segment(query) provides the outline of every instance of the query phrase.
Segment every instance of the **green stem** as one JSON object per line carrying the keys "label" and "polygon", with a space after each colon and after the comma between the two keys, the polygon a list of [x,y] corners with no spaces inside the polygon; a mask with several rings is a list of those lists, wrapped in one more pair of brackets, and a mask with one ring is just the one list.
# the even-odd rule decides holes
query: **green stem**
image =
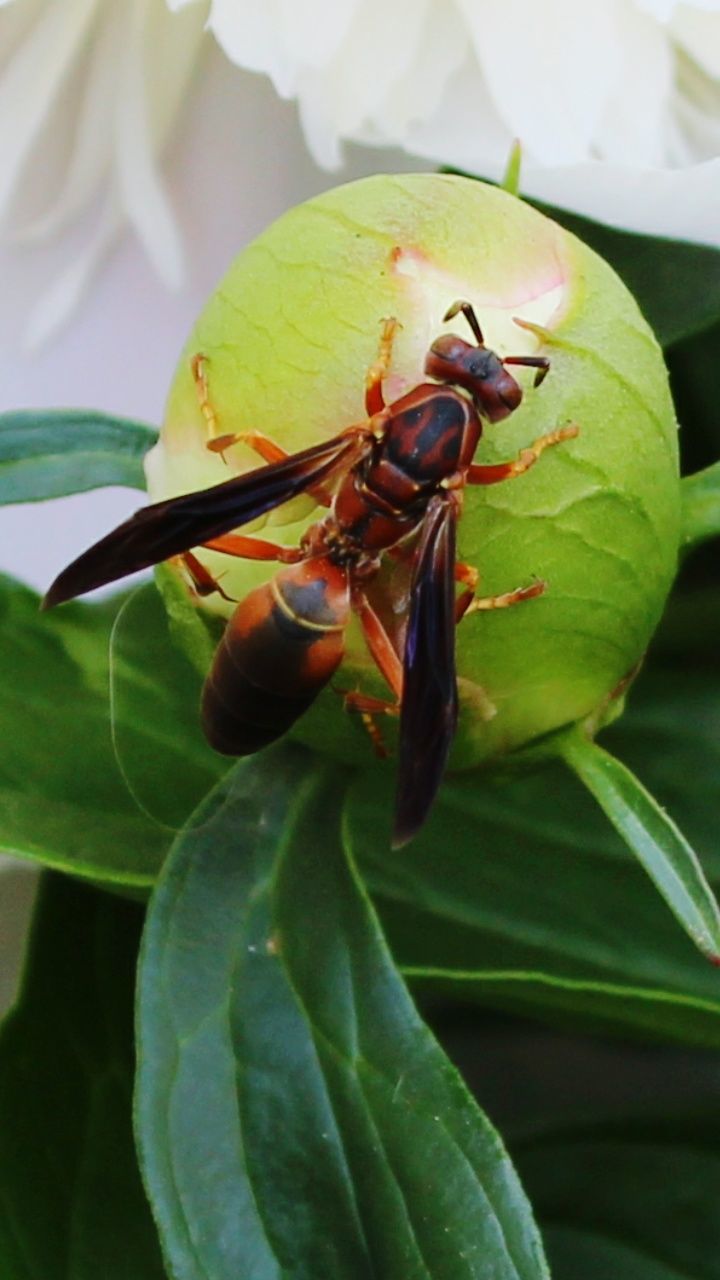
{"label": "green stem", "polygon": [[515,139],[511,147],[503,177],[500,184],[501,189],[515,196],[519,196],[522,159],[522,146],[519,140]]}
{"label": "green stem", "polygon": [[720,910],[696,854],[676,825],[634,775],[618,760],[591,740],[578,728],[558,739],[557,750],[566,763],[592,794],[612,824],[639,860],[672,911],[695,944],[713,963],[720,964]]}
{"label": "green stem", "polygon": [[682,506],[682,528],[681,545],[685,550],[689,550],[711,538],[720,535],[720,461],[705,469],[685,478],[681,482]]}

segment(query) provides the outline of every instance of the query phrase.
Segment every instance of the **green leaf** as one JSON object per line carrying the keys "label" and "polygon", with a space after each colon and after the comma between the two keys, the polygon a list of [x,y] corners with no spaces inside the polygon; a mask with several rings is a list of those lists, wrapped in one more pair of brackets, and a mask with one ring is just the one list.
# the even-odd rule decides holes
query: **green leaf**
{"label": "green leaf", "polygon": [[546,1133],[515,1143],[517,1159],[544,1227],[554,1280],[609,1280],[690,1280],[720,1280],[720,1226],[717,1208],[720,1195],[720,1129],[717,1095],[708,1109],[667,1107],[657,1116],[627,1113],[606,1120],[545,1124]]}
{"label": "green leaf", "polygon": [[402,1276],[404,1280],[543,1277],[547,1273],[527,1203],[497,1136],[416,1013],[390,959],[371,907],[340,846],[338,820],[344,778],[334,770],[310,767],[301,753],[275,749],[230,776],[174,847],[150,910],[141,966],[139,1020],[141,1049],[137,1125],[145,1177],[168,1258],[177,1280],[272,1279],[291,1275],[298,1280],[364,1280],[369,1276]]}
{"label": "green leaf", "polygon": [[54,875],[44,882],[36,912],[28,971],[19,1002],[0,1033],[0,1274],[8,1280],[159,1280],[164,1276],[157,1238],[141,1186],[132,1141],[131,1102],[133,1064],[132,1007],[135,962],[142,915],[136,906]]}
{"label": "green leaf", "polygon": [[[401,855],[388,853],[394,782],[391,769],[359,775],[350,792],[345,821],[351,848],[371,884],[396,960],[415,982],[488,1005],[566,1022],[698,1044],[720,1045],[720,975],[693,950],[634,858],[581,784],[558,763],[532,772],[501,775],[477,772],[449,778],[426,828]],[[717,777],[720,770],[720,679],[714,654],[710,665],[690,667],[664,662],[646,670],[634,687],[626,715],[605,733],[614,752],[643,774],[657,799],[679,819],[716,890],[720,884]]]}
{"label": "green leaf", "polygon": [[[172,838],[202,796],[212,787],[228,763],[205,746],[198,722],[199,675],[171,643],[161,601],[151,585],[121,601],[71,605],[40,615],[36,594],[8,579],[0,579],[0,723],[0,850],[95,879],[140,886],[152,883]],[[114,704],[111,716],[110,667],[113,673]]]}
{"label": "green leaf", "polygon": [[625,1040],[576,1037],[508,1019],[462,1019],[443,1017],[444,1041],[480,1099],[498,1119],[536,1212],[549,1256],[553,1280],[720,1280],[720,1096],[717,1054],[654,1046],[629,1046]]}
{"label": "green leaf", "polygon": [[688,550],[720,534],[720,461],[703,470],[685,478],[681,481],[682,503],[682,544]]}
{"label": "green leaf", "polygon": [[0,505],[43,500],[111,485],[145,489],[143,457],[157,439],[157,430],[143,423],[86,410],[21,410],[0,415]]}
{"label": "green leaf", "polygon": [[720,319],[712,327],[676,345],[667,354],[671,390],[678,420],[681,426],[680,439],[683,473],[689,474],[714,463],[720,454],[720,368],[716,357],[720,341]]}
{"label": "green leaf", "polygon": [[646,871],[676,917],[698,948],[716,965],[720,965],[720,910],[696,854],[675,823],[626,766],[577,729],[558,738],[558,753],[589,790]]}

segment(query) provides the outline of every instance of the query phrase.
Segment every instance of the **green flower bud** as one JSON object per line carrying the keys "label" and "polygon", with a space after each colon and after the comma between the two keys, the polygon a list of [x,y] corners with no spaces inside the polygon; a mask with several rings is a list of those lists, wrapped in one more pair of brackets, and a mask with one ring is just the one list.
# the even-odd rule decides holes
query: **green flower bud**
{"label": "green flower bud", "polygon": [[[382,319],[395,315],[401,324],[384,393],[389,401],[422,381],[425,354],[432,340],[444,330],[472,339],[462,314],[443,325],[442,316],[457,297],[473,302],[489,347],[505,355],[547,355],[552,367],[541,387],[534,388],[532,370],[513,369],[525,391],[522,404],[507,420],[486,428],[475,461],[495,462],[514,458],[536,438],[574,421],[580,434],[547,449],[529,472],[490,487],[467,486],[458,540],[459,557],[480,570],[480,594],[494,595],[543,579],[546,594],[509,608],[471,614],[457,628],[457,653],[462,717],[451,764],[459,769],[523,746],[564,725],[598,715],[640,660],[659,617],[677,565],[679,500],[676,425],[660,349],[631,296],[611,269],[585,245],[514,196],[471,180],[445,175],[378,176],[340,187],[289,211],[238,257],[203,311],[178,366],[160,442],[147,461],[152,500],[208,486],[262,464],[246,444],[234,444],[223,457],[208,450],[209,428],[191,371],[192,356],[202,353],[217,434],[261,430],[292,453],[364,419],[365,373],[376,357]],[[328,688],[294,730],[296,736],[341,758],[366,761],[369,750],[355,718],[345,714],[339,694]],[[306,495],[268,514],[249,530],[291,546],[320,511]],[[336,686],[389,696],[355,623]],[[271,576],[275,567],[202,552],[203,561],[235,599]],[[227,617],[233,606],[214,594],[198,604]],[[387,590],[401,608],[404,596],[388,568]]]}

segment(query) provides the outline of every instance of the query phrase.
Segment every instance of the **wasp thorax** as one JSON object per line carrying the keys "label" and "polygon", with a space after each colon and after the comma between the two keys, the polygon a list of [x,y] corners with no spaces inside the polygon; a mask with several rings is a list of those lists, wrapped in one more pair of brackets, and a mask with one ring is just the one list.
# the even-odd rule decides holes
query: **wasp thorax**
{"label": "wasp thorax", "polygon": [[[659,617],[677,565],[679,526],[676,426],[660,351],[630,294],[608,266],[583,244],[523,201],[483,184],[447,174],[372,177],[325,193],[287,213],[244,250],[207,304],[179,364],[160,441],[147,466],[151,500],[211,486],[264,465],[258,434],[289,455],[337,437],[346,427],[366,421],[368,384],[373,418],[432,378],[446,399],[468,401],[488,423],[472,457],[473,476],[445,486],[457,502],[457,580],[446,587],[461,617],[454,634],[461,713],[450,768],[465,768],[517,749],[566,724],[595,715],[639,662]],[[391,446],[376,440],[353,481],[360,507],[387,490],[382,517],[396,527],[399,485],[419,482],[418,510],[427,508],[429,491],[466,453],[436,413],[429,420],[409,418]],[[292,732],[336,757],[366,763],[371,756],[359,714],[347,714],[339,689],[388,703],[394,699],[365,639],[355,600],[341,667]],[[389,553],[380,516],[373,510],[372,523],[352,525],[370,564],[369,603],[400,655],[407,633],[418,525]],[[348,473],[340,468],[295,498],[268,510],[240,533],[298,549],[309,526],[325,519]],[[278,565],[194,549],[230,599],[187,589],[192,603],[228,618],[247,593],[278,578]],[[336,642],[309,624],[303,614],[301,639],[315,655]],[[512,607],[464,609],[464,598],[475,583],[475,598],[514,599]],[[278,633],[286,623],[282,600],[261,597]],[[448,560],[430,547],[428,574],[446,574]],[[379,717],[390,752],[397,720]],[[360,579],[356,541],[348,551],[355,583]],[[413,505],[402,489],[403,511]]]}

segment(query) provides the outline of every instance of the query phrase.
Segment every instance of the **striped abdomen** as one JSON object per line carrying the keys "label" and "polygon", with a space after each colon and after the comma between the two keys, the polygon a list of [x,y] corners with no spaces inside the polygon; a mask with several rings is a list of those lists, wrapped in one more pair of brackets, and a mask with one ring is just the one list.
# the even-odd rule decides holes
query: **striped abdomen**
{"label": "striped abdomen", "polygon": [[227,626],[203,690],[202,707],[203,728],[211,747],[224,754],[238,756],[251,754],[282,736],[309,706],[336,670],[344,654],[344,631],[350,616],[348,573],[321,557],[283,568],[272,581],[254,590],[239,604]]}

